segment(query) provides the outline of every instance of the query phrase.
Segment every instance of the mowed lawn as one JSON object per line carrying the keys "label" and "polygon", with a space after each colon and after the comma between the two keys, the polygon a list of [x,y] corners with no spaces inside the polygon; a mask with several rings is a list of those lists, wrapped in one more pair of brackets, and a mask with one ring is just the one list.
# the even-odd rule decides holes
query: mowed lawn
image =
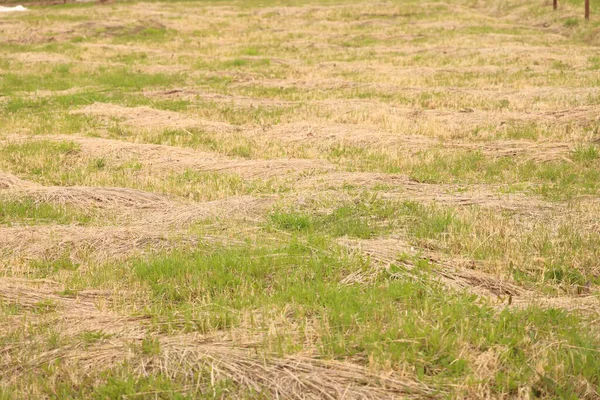
{"label": "mowed lawn", "polygon": [[600,398],[600,10],[594,2],[591,21],[583,20],[583,1],[560,2],[557,12],[548,1],[486,0],[405,1],[295,0],[201,0],[69,4],[31,7],[26,13],[0,13],[0,399],[222,399]]}

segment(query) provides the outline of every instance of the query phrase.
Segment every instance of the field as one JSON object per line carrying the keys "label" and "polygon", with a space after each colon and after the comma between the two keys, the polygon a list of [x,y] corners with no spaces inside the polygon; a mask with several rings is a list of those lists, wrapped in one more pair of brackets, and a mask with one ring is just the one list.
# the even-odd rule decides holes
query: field
{"label": "field", "polygon": [[70,398],[77,399],[293,398],[298,399],[475,398],[600,398],[600,16],[594,7],[591,22],[584,22],[582,2],[561,3],[557,12],[544,0],[351,1],[347,0],[206,0],[34,6],[27,12],[0,16],[0,399]]}

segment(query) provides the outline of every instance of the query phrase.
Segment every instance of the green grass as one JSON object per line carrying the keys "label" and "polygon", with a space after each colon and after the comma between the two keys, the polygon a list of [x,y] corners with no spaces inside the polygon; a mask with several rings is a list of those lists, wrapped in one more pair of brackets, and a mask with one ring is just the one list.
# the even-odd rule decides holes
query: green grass
{"label": "green grass", "polygon": [[101,69],[93,75],[93,84],[103,85],[115,89],[141,90],[146,87],[168,87],[181,84],[186,80],[185,75],[181,74],[151,73],[136,72],[129,69],[113,70],[114,69],[105,70]]}
{"label": "green grass", "polygon": [[583,145],[575,149],[572,162],[562,160],[542,162],[512,157],[493,157],[478,151],[454,151],[449,153],[440,149],[421,151],[409,159],[403,153],[393,154],[377,150],[371,150],[354,146],[340,146],[332,148],[329,153],[329,160],[344,166],[348,171],[367,171],[406,174],[416,181],[425,183],[500,184],[513,184],[517,182],[527,182],[531,193],[548,200],[559,201],[572,199],[578,196],[598,193],[600,174],[598,168],[596,147],[592,145],[587,146]]}
{"label": "green grass", "polygon": [[205,131],[197,128],[189,129],[167,129],[160,134],[152,136],[148,141],[157,144],[162,144],[174,146],[190,147],[203,150],[221,153],[230,156],[244,158],[250,158],[255,156],[255,146],[252,139],[239,135],[224,140],[223,135]]}
{"label": "green grass", "polygon": [[543,137],[545,133],[544,128],[539,127],[534,124],[510,124],[500,136],[502,138],[516,140],[537,140],[541,136]]}
{"label": "green grass", "polygon": [[71,75],[52,72],[44,75],[30,74],[24,75],[12,73],[5,73],[0,81],[0,92],[7,94],[15,92],[32,92],[38,90],[64,90],[72,88],[79,85],[78,79],[77,79]]}
{"label": "green grass", "polygon": [[17,225],[67,224],[87,224],[91,222],[92,216],[71,210],[67,207],[61,206],[56,206],[50,203],[38,202],[30,198],[18,199],[20,200],[0,199],[0,224]]}
{"label": "green grass", "polygon": [[102,67],[94,71],[72,71],[72,67],[68,64],[59,64],[50,71],[32,74],[5,73],[0,80],[0,92],[6,95],[21,92],[33,92],[42,90],[57,91],[70,89],[76,87],[102,87],[114,90],[119,89],[138,90],[148,87],[168,87],[185,83],[186,75],[179,73],[174,74],[160,73],[146,73],[125,68],[119,69]]}
{"label": "green grass", "polygon": [[257,67],[261,68],[270,65],[270,60],[263,58],[258,59],[240,58],[235,58],[235,59],[228,61],[222,63],[221,67],[226,69],[230,68],[249,67],[253,67],[253,68]]}
{"label": "green grass", "polygon": [[107,334],[101,331],[84,331],[79,335],[82,340],[89,345],[90,345],[110,339],[113,335]]}
{"label": "green grass", "polygon": [[20,143],[14,143],[8,144],[0,149],[1,162],[10,168],[13,172],[26,175],[29,177],[36,177],[43,181],[52,172],[61,170],[65,162],[69,157],[77,154],[79,147],[75,143],[66,141],[57,141],[40,140]]}
{"label": "green grass", "polygon": [[74,272],[78,270],[81,264],[72,260],[66,251],[62,254],[52,259],[51,258],[31,261],[29,265],[32,274],[41,278],[46,278],[56,274]]}
{"label": "green grass", "polygon": [[164,43],[175,38],[179,32],[161,26],[155,27],[150,26],[140,29],[140,27],[134,27],[128,32],[127,30],[117,33],[113,38],[113,42],[118,44],[123,43],[133,43],[137,42],[150,43]]}
{"label": "green grass", "polygon": [[[233,396],[240,398],[257,399],[264,399],[264,396],[248,388],[241,387],[231,380],[225,379],[215,379],[209,367],[200,366],[194,372],[195,379],[200,385],[189,387],[190,380],[183,376],[174,377],[160,372],[153,371],[143,377],[134,372],[130,365],[124,364],[102,372],[95,372],[87,376],[83,380],[76,382],[71,382],[72,371],[59,363],[51,365],[44,371],[35,376],[28,374],[27,378],[37,383],[41,394],[49,397],[79,399],[90,399],[99,400],[136,397],[147,398],[149,394],[161,399],[172,400],[229,398]],[[18,392],[9,386],[0,388],[0,399],[12,399]],[[59,378],[52,382],[49,377]]]}
{"label": "green grass", "polygon": [[[205,247],[191,253],[177,253],[132,263],[135,277],[149,286],[157,309],[174,309],[179,317],[187,316],[188,329],[204,331],[227,328],[240,324],[245,311],[259,310],[266,315],[277,315],[279,310],[287,309],[285,318],[300,323],[300,329],[316,329],[320,332],[316,344],[323,357],[336,359],[349,357],[373,360],[374,364],[399,369],[411,364],[419,378],[427,382],[443,382],[474,379],[474,359],[468,353],[480,354],[487,351],[500,351],[493,389],[494,394],[514,395],[520,387],[532,385],[532,391],[540,391],[550,396],[565,393],[576,396],[584,388],[571,385],[560,377],[581,375],[596,385],[598,365],[595,349],[598,344],[594,336],[575,315],[556,309],[496,310],[466,294],[450,292],[427,278],[428,264],[420,264],[420,271],[408,273],[401,267],[393,268],[394,274],[382,272],[375,282],[367,286],[355,284],[340,286],[339,281],[353,270],[370,269],[368,261],[327,249],[332,247],[317,236],[310,235],[306,242],[291,239],[287,244],[272,246],[250,244],[239,247],[212,248]],[[288,336],[294,333],[283,328],[272,345],[281,352],[297,351],[298,347]],[[255,316],[258,327],[269,322]],[[552,350],[541,350],[552,342]],[[545,359],[541,371],[538,363]],[[316,325],[307,323],[314,320]]]}
{"label": "green grass", "polygon": [[415,239],[437,239],[451,231],[458,231],[469,228],[462,222],[457,220],[451,210],[430,206],[423,205],[416,202],[400,202],[380,200],[374,196],[362,195],[351,203],[338,205],[330,212],[322,214],[291,210],[291,211],[276,209],[270,213],[269,218],[273,227],[290,231],[318,232],[327,234],[333,237],[341,237],[345,236],[364,239],[372,238],[395,232],[401,232]]}

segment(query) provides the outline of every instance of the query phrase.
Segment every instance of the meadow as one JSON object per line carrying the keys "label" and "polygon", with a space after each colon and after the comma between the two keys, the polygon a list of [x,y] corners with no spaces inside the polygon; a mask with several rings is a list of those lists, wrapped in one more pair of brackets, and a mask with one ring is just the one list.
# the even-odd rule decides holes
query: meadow
{"label": "meadow", "polygon": [[203,1],[125,1],[104,5],[89,3],[31,7],[28,12],[0,15],[0,399],[143,399],[394,399],[399,398],[600,399],[600,9],[593,3],[591,21],[583,21],[583,1],[560,2],[556,12],[549,1],[485,0],[207,0]]}

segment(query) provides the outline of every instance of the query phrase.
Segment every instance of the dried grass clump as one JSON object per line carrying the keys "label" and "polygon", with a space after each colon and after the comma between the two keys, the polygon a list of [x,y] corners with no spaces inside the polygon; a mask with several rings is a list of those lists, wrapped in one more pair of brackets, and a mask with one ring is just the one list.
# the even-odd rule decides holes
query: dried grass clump
{"label": "dried grass clump", "polygon": [[196,243],[199,239],[180,231],[161,232],[152,226],[127,228],[111,227],[53,226],[33,226],[31,227],[0,227],[0,253],[6,260],[15,259],[35,260],[44,259],[50,260],[59,258],[67,254],[72,261],[79,261],[90,258],[98,262],[110,260],[123,260],[135,254],[147,251],[159,252],[183,246],[190,246]]}
{"label": "dried grass clump", "polygon": [[74,114],[80,114],[121,120],[127,125],[135,127],[148,129],[181,128],[201,127],[218,132],[230,132],[236,129],[232,126],[227,124],[212,121],[200,120],[177,112],[154,109],[146,106],[130,107],[125,107],[114,104],[100,103],[95,103],[71,112]]}
{"label": "dried grass clump", "polygon": [[[77,374],[85,374],[107,368],[127,361],[140,376],[159,372],[166,376],[189,381],[191,385],[198,384],[196,372],[210,371],[211,383],[223,379],[231,380],[241,387],[278,398],[297,399],[345,398],[358,399],[428,398],[440,393],[415,380],[389,373],[381,373],[350,362],[330,361],[300,354],[281,357],[259,353],[256,346],[260,341],[247,344],[241,344],[226,340],[194,334],[188,334],[169,336],[152,334],[144,317],[123,317],[111,312],[99,310],[94,303],[99,299],[108,297],[108,293],[92,292],[80,292],[74,297],[67,297],[56,294],[60,286],[48,281],[39,281],[36,285],[30,280],[9,279],[3,278],[0,282],[0,301],[18,304],[25,309],[39,307],[40,303],[57,305],[51,316],[38,318],[47,324],[53,322],[63,335],[74,337],[82,332],[97,331],[110,335],[110,340],[84,347],[70,343],[35,355],[30,353],[26,342],[14,345],[0,363],[3,373],[0,382],[15,383],[22,374],[33,371],[60,360],[67,365],[77,366]],[[160,354],[148,357],[135,352],[135,345],[149,335],[159,342]]]}
{"label": "dried grass clump", "polygon": [[[338,243],[368,256],[377,262],[378,268],[386,268],[391,264],[396,263],[399,254],[407,254],[424,257],[435,266],[434,279],[438,279],[444,284],[449,287],[468,291],[481,296],[496,298],[500,296],[518,296],[527,293],[527,291],[510,282],[489,274],[452,265],[452,261],[433,251],[425,249],[417,249],[401,239],[376,239],[364,240],[338,239]],[[352,275],[352,280],[359,281],[368,281],[370,276],[374,277],[378,274],[376,270],[366,274]],[[414,265],[409,261],[404,260],[400,263],[410,270]]]}

